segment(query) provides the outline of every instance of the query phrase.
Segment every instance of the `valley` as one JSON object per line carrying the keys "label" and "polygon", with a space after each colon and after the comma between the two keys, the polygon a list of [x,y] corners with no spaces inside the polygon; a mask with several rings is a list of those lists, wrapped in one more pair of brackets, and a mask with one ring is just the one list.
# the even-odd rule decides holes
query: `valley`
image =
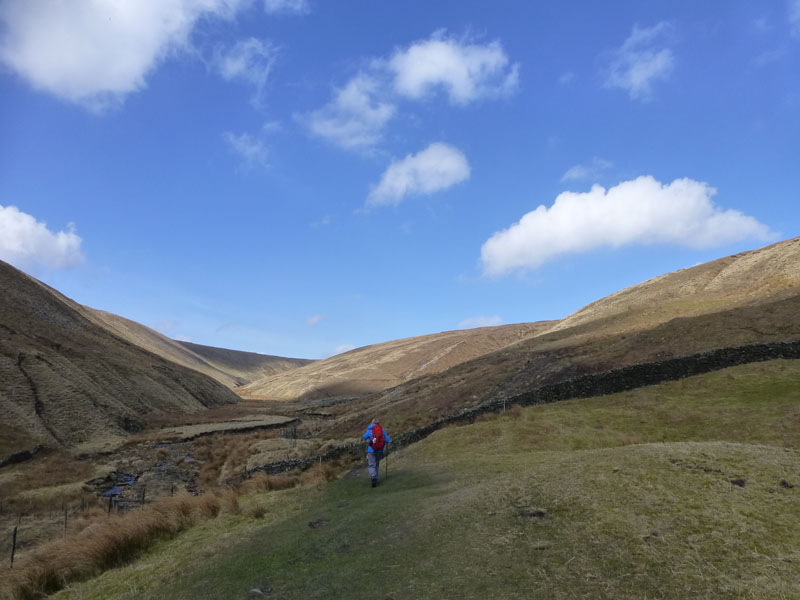
{"label": "valley", "polygon": [[[0,467],[0,529],[21,534],[9,598],[34,597],[42,585],[59,598],[120,598],[241,597],[253,589],[279,598],[328,597],[354,593],[365,575],[355,573],[371,543],[361,519],[374,522],[393,550],[370,549],[397,573],[368,571],[393,599],[427,597],[420,589],[458,590],[458,597],[582,597],[602,584],[603,597],[657,597],[670,577],[678,578],[672,592],[723,590],[718,597],[754,597],[758,580],[777,598],[799,593],[789,574],[798,558],[789,541],[798,532],[779,523],[798,522],[800,383],[800,237],[655,278],[596,301],[564,319],[447,332],[377,344],[314,362],[179,343],[127,319],[81,306],[8,265],[0,264],[3,288],[0,298],[0,458],[41,446],[31,458]],[[55,537],[82,548],[93,529],[181,503],[190,519],[121,554],[115,566],[144,556],[131,566],[95,577],[106,569],[64,562],[53,581],[37,570]],[[361,432],[377,416],[395,439],[390,478],[378,491],[392,509],[381,514],[365,499]],[[742,570],[745,547],[756,547],[760,559]],[[507,586],[509,579],[531,586],[525,594]],[[486,576],[469,572],[474,562],[486,562]],[[188,573],[177,581],[167,580],[167,569]]]}

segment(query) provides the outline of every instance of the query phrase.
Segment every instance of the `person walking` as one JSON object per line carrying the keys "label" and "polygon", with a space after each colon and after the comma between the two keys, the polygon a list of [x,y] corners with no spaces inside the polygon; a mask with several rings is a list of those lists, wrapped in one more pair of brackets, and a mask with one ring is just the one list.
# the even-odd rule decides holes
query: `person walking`
{"label": "person walking", "polygon": [[384,457],[387,450],[387,444],[391,441],[389,436],[385,429],[380,424],[377,419],[373,419],[362,437],[367,440],[368,446],[367,451],[368,469],[371,480],[371,484],[373,488],[377,486],[378,482],[379,464]]}

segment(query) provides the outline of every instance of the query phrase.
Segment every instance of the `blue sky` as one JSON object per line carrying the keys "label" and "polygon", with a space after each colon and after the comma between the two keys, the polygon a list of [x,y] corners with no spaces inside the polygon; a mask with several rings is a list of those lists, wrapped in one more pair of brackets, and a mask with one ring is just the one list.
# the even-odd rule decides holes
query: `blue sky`
{"label": "blue sky", "polygon": [[139,321],[179,340],[277,355],[318,358],[363,345],[457,328],[561,318],[594,300],[657,275],[800,234],[800,142],[800,0],[768,2],[552,2],[245,0],[0,0],[0,256],[79,302]]}

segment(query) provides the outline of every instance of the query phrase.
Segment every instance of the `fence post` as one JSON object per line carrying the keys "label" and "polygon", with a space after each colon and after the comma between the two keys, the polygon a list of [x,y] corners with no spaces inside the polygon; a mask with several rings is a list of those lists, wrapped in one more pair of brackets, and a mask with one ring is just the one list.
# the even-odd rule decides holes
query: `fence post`
{"label": "fence post", "polygon": [[68,513],[68,509],[65,505],[64,510],[64,538],[66,541],[67,533]]}
{"label": "fence post", "polygon": [[12,544],[10,560],[10,568],[13,569],[13,565],[16,546],[17,535],[17,531],[18,527],[16,525],[13,530],[12,539]]}
{"label": "fence post", "polygon": [[143,485],[142,489],[141,500],[142,507],[144,507],[145,501],[146,486]]}

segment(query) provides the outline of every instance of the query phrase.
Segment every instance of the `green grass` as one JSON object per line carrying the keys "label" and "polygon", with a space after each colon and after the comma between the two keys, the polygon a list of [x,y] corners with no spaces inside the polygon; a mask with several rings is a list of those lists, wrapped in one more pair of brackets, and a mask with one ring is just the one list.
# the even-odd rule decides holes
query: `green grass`
{"label": "green grass", "polygon": [[[158,599],[246,598],[253,587],[263,590],[266,598],[363,598],[383,600],[435,598],[800,598],[800,377],[800,361],[778,361],[742,367],[613,396],[534,407],[467,426],[439,431],[423,442],[390,457],[388,481],[373,491],[364,477],[348,477],[328,485],[248,497],[241,515],[220,517],[158,546],[142,560],[55,595],[59,599]],[[267,508],[262,520],[246,516],[256,503]]]}

